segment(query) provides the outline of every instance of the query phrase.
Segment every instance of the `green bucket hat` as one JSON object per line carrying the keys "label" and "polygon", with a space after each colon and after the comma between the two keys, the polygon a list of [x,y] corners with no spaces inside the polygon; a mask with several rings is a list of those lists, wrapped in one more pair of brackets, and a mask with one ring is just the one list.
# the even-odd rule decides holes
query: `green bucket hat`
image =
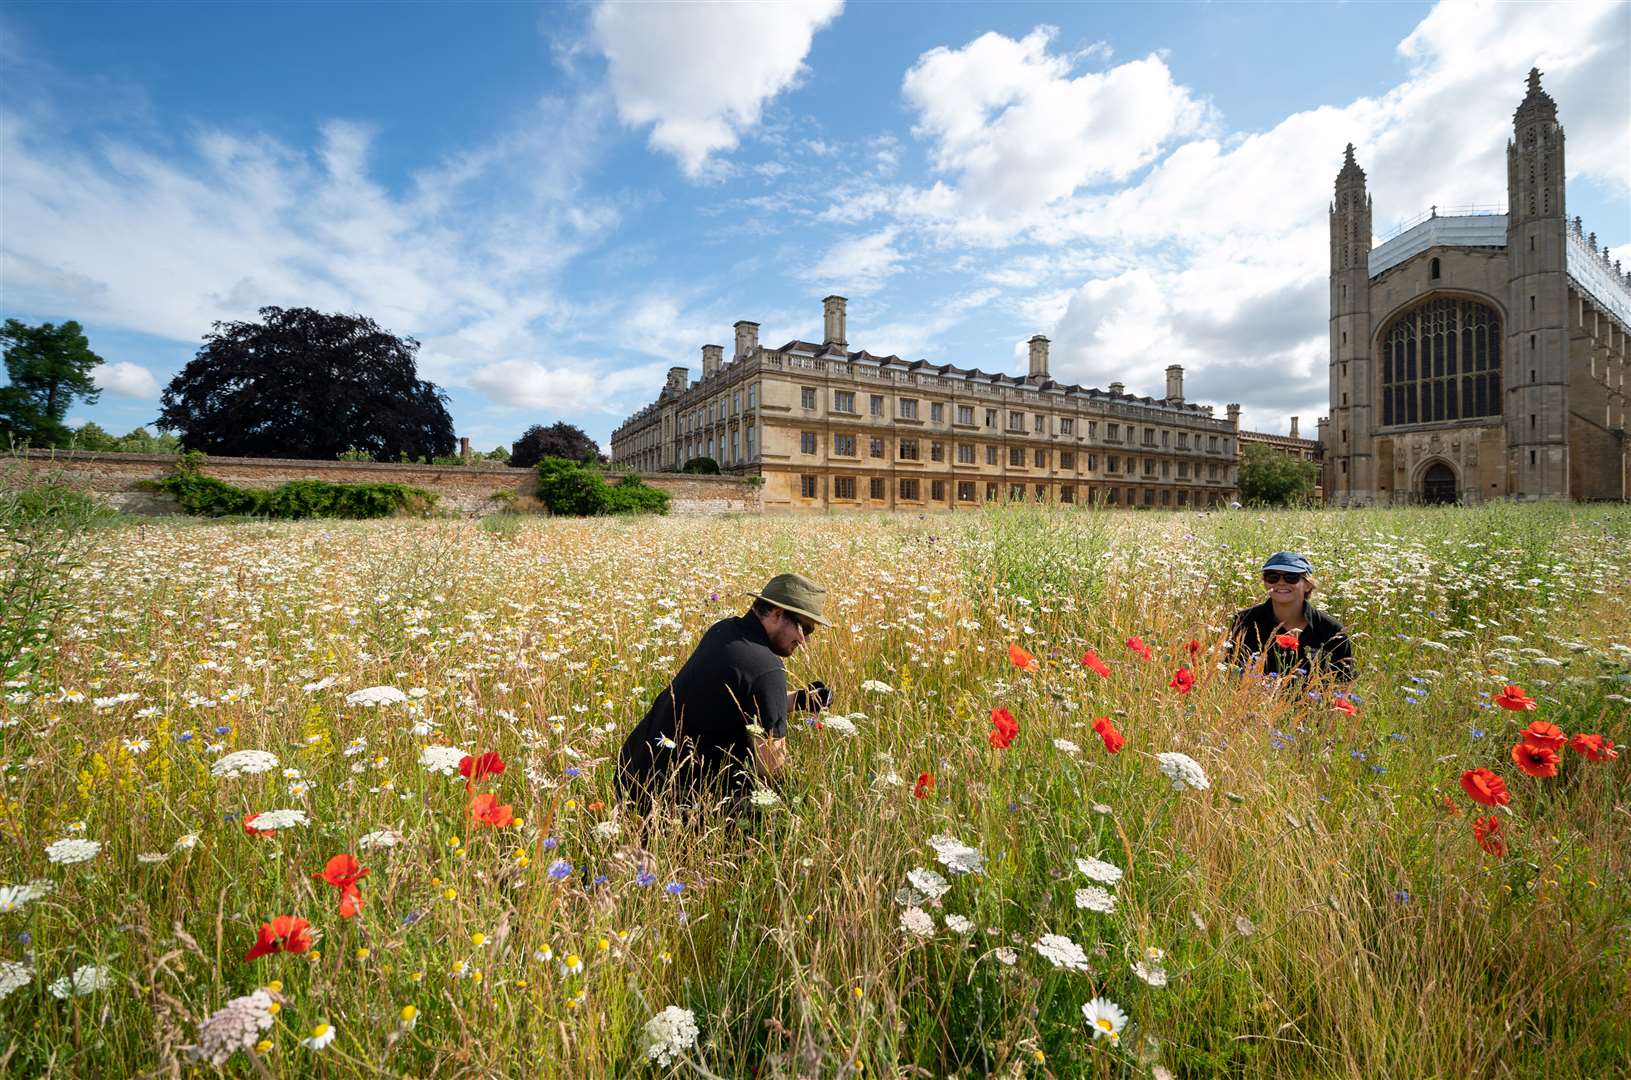
{"label": "green bucket hat", "polygon": [[829,628],[832,624],[822,615],[826,594],[826,590],[809,579],[796,573],[788,573],[775,576],[758,592],[750,592],[746,594],[807,618],[821,626]]}

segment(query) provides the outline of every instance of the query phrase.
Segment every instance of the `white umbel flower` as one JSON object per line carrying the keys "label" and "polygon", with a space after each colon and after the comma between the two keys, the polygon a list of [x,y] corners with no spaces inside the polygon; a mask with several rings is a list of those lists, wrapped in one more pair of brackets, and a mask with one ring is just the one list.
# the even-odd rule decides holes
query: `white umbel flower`
{"label": "white umbel flower", "polygon": [[1075,903],[1077,908],[1104,914],[1110,914],[1114,912],[1116,904],[1116,896],[1102,887],[1090,885],[1075,891]]}
{"label": "white umbel flower", "polygon": [[1160,771],[1173,781],[1174,790],[1182,791],[1189,787],[1198,790],[1205,790],[1211,785],[1201,766],[1193,758],[1178,752],[1164,752],[1156,755]]}
{"label": "white umbel flower", "polygon": [[45,850],[48,860],[55,864],[67,865],[85,862],[95,857],[102,848],[102,842],[80,838],[65,838],[51,843]]}
{"label": "white umbel flower", "polygon": [[946,928],[959,935],[968,935],[975,929],[972,921],[966,917],[958,914],[948,914],[943,917]]}
{"label": "white umbel flower", "polygon": [[749,798],[750,803],[757,808],[764,809],[776,806],[782,801],[779,795],[774,791],[768,788],[759,787],[754,789]]}
{"label": "white umbel flower", "polygon": [[345,703],[352,706],[374,707],[384,705],[399,704],[407,701],[408,697],[403,691],[391,686],[374,686],[354,691],[346,696]]}
{"label": "white umbel flower", "polygon": [[261,750],[240,750],[226,755],[212,763],[210,770],[213,776],[231,779],[244,775],[253,775],[267,773],[278,766],[278,758],[269,752]]}
{"label": "white umbel flower", "polygon": [[888,684],[879,680],[869,679],[862,682],[860,688],[863,691],[884,694],[890,694],[894,693],[894,688]]}
{"label": "white umbel flower", "polygon": [[1078,971],[1089,971],[1090,967],[1085,953],[1082,948],[1066,936],[1049,934],[1043,936],[1032,945],[1034,949],[1057,968]]}
{"label": "white umbel flower", "polygon": [[197,1045],[188,1050],[194,1060],[206,1060],[213,1066],[220,1067],[237,1051],[252,1052],[260,1034],[274,1024],[273,997],[263,988],[245,996],[233,999],[200,1024]]}
{"label": "white umbel flower", "polygon": [[70,997],[85,996],[106,988],[112,981],[106,968],[95,965],[82,965],[70,976],[61,977],[51,983],[49,989],[54,997],[64,1000]]}
{"label": "white umbel flower", "polygon": [[298,809],[275,809],[258,813],[245,819],[244,825],[259,831],[273,831],[290,828],[307,826],[310,822],[306,811]]}
{"label": "white umbel flower", "polygon": [[935,923],[933,917],[920,908],[913,906],[905,909],[901,914],[899,922],[902,931],[912,936],[922,939],[932,937],[935,931]]}
{"label": "white umbel flower", "polygon": [[936,872],[925,868],[915,868],[907,874],[908,881],[914,889],[928,899],[937,899],[945,895],[949,890],[950,886],[946,879]]}
{"label": "white umbel flower", "polygon": [[26,964],[0,959],[0,1001],[4,1000],[17,990],[27,985],[33,980],[34,970]]}
{"label": "white umbel flower", "polygon": [[1119,882],[1123,875],[1122,869],[1110,863],[1094,858],[1077,858],[1075,863],[1078,870],[1092,880],[1108,886],[1114,886]]}
{"label": "white umbel flower", "polygon": [[1166,970],[1158,963],[1148,963],[1140,961],[1131,964],[1131,969],[1135,975],[1151,986],[1158,988],[1165,987],[1168,982],[1168,976]]}
{"label": "white umbel flower", "polygon": [[402,834],[392,829],[384,829],[365,834],[358,839],[357,846],[360,850],[373,850],[394,847],[402,841]]}
{"label": "white umbel flower", "polygon": [[937,860],[949,870],[953,875],[983,872],[984,859],[978,849],[963,844],[954,837],[946,834],[937,834],[929,839],[928,844],[935,851]]}
{"label": "white umbel flower", "polygon": [[671,1064],[686,1050],[694,1046],[699,1034],[699,1029],[693,1011],[671,1005],[651,1018],[643,1028],[644,1052],[648,1060],[665,1067]]}
{"label": "white umbel flower", "polygon": [[432,745],[423,748],[418,761],[427,770],[447,776],[458,774],[460,763],[467,753],[462,749],[450,746]]}
{"label": "white umbel flower", "polygon": [[1104,1038],[1114,1041],[1118,1040],[1128,1018],[1118,1005],[1107,999],[1095,997],[1082,1006],[1082,1012],[1089,1025],[1095,1039]]}
{"label": "white umbel flower", "polygon": [[848,716],[842,714],[836,714],[823,717],[820,722],[825,729],[847,737],[857,737],[859,729]]}

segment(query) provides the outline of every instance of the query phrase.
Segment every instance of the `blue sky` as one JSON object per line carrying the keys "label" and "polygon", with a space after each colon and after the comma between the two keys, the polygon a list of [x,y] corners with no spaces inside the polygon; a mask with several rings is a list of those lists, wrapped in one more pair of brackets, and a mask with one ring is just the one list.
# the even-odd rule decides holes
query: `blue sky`
{"label": "blue sky", "polygon": [[482,448],[512,441],[527,425],[568,419],[603,441],[623,416],[653,398],[670,364],[700,365],[701,344],[730,344],[735,319],[757,320],[766,344],[819,335],[822,295],[848,296],[850,346],[990,370],[1023,371],[1025,339],[1051,337],[1055,378],[1159,394],[1166,364],[1184,363],[1190,400],[1243,403],[1247,426],[1274,432],[1325,413],[1327,202],[1346,141],[1369,174],[1378,234],[1428,208],[1504,202],[1506,136],[1530,65],[1541,67],[1568,134],[1569,210],[1631,263],[1631,9],[1624,4],[866,4],[803,0],[781,4],[6,4],[0,7],[0,313],[29,321],[79,319],[106,361],[101,401],[72,414],[121,433],[156,416],[158,391],[190,357],[213,321],[251,318],[264,304],[359,312],[421,341],[420,372],[448,391],[457,430]]}

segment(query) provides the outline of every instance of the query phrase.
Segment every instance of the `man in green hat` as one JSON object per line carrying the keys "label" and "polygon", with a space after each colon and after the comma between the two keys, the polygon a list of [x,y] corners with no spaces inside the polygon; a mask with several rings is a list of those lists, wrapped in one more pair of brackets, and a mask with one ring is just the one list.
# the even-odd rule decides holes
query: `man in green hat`
{"label": "man in green hat", "polygon": [[790,710],[820,711],[830,705],[831,693],[821,681],[789,693],[783,660],[797,650],[818,627],[831,626],[823,614],[826,590],[798,573],[775,576],[757,593],[747,614],[718,621],[706,631],[696,649],[627,738],[619,752],[617,782],[620,793],[645,813],[654,797],[671,794],[682,803],[735,802],[759,776],[777,778],[785,771],[787,718]]}

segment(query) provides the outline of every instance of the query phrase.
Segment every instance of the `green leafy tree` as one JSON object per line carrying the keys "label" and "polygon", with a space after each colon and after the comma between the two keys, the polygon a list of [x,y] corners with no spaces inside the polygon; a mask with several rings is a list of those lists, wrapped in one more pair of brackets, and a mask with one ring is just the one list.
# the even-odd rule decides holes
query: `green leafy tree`
{"label": "green leafy tree", "polygon": [[1312,501],[1320,475],[1320,468],[1316,463],[1303,460],[1261,444],[1247,446],[1239,471],[1240,500],[1247,505],[1270,506],[1300,505]]}
{"label": "green leafy tree", "polygon": [[717,475],[721,473],[720,465],[713,457],[702,456],[689,459],[682,468],[681,472],[689,474],[708,475]]}
{"label": "green leafy tree", "polygon": [[88,421],[72,431],[70,442],[75,449],[91,451],[115,451],[118,447],[118,439],[94,422]]}
{"label": "green leafy tree", "polygon": [[61,447],[69,445],[71,434],[63,420],[75,399],[94,404],[100,393],[89,373],[104,360],[91,351],[80,324],[71,320],[58,326],[48,322],[33,327],[11,318],[0,329],[0,338],[9,385],[0,389],[0,443],[27,444],[39,447]]}
{"label": "green leafy tree", "polygon": [[113,449],[120,452],[171,455],[178,454],[180,450],[180,441],[173,433],[165,432],[156,435],[150,432],[144,427],[137,428],[116,440]]}
{"label": "green leafy tree", "polygon": [[261,322],[216,323],[197,354],[163,391],[158,426],[178,433],[183,446],[210,454],[334,460],[349,451],[358,451],[375,461],[422,460],[453,453],[455,438],[444,392],[417,377],[417,340],[395,336],[363,316],[267,307],[260,310]]}

